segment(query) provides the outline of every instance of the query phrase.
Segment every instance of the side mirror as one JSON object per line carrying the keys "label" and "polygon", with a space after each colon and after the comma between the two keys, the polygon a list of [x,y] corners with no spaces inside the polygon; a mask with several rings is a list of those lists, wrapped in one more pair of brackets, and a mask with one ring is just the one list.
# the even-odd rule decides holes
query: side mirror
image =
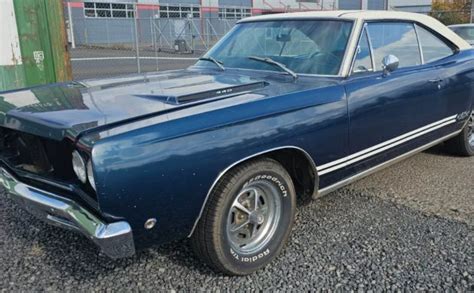
{"label": "side mirror", "polygon": [[396,56],[392,55],[388,55],[384,57],[382,61],[382,68],[385,76],[389,74],[398,68],[399,64],[399,60]]}

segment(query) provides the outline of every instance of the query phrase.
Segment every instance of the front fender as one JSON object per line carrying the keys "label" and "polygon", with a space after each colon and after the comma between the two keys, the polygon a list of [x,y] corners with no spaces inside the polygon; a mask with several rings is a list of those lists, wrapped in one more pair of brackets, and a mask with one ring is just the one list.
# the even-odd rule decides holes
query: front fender
{"label": "front fender", "polygon": [[[134,232],[134,237],[142,243],[152,242],[161,243],[185,237],[190,233],[200,213],[206,197],[218,175],[229,166],[242,159],[267,150],[289,146],[293,146],[307,151],[312,158],[318,158],[320,164],[331,160],[347,150],[347,113],[345,96],[342,87],[336,87],[329,92],[334,97],[331,102],[321,104],[311,95],[264,99],[257,105],[242,105],[164,122],[106,138],[97,142],[92,150],[99,204],[104,213],[127,219]],[[157,218],[157,226],[152,230],[144,230],[144,222],[150,218]],[[278,107],[287,110],[264,115],[256,112]],[[239,116],[251,114],[255,117],[243,119]],[[211,127],[203,127],[207,124],[219,126]],[[240,122],[223,123],[227,120]],[[295,107],[294,99],[300,103]],[[327,141],[337,141],[335,145]]]}

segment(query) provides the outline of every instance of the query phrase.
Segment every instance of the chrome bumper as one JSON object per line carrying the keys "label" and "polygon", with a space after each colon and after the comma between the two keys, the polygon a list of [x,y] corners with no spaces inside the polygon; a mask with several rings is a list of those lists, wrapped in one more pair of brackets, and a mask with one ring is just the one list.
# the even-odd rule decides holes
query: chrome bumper
{"label": "chrome bumper", "polygon": [[71,200],[33,187],[20,182],[4,169],[0,167],[0,181],[8,192],[9,196],[21,205],[27,211],[40,219],[57,226],[80,232],[91,240],[108,256],[115,259],[131,256],[135,254],[135,249],[131,227],[127,222],[123,221],[112,223],[105,223],[83,207]]}

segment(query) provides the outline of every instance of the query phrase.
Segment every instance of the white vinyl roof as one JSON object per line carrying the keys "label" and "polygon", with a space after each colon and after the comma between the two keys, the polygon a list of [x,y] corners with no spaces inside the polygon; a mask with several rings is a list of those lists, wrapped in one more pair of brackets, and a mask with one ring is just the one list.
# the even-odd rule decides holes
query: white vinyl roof
{"label": "white vinyl roof", "polygon": [[447,27],[474,27],[474,24],[472,23],[467,23],[465,24],[456,24],[450,25]]}
{"label": "white vinyl roof", "polygon": [[407,12],[391,11],[361,10],[338,10],[334,11],[317,11],[301,12],[278,14],[273,14],[260,16],[256,16],[243,19],[238,23],[246,22],[263,21],[298,19],[313,19],[317,18],[326,19],[332,19],[351,20],[361,22],[368,20],[401,20],[417,22],[439,33],[449,40],[461,50],[472,49],[472,47],[463,39],[447,27],[437,20],[429,16],[421,14]]}

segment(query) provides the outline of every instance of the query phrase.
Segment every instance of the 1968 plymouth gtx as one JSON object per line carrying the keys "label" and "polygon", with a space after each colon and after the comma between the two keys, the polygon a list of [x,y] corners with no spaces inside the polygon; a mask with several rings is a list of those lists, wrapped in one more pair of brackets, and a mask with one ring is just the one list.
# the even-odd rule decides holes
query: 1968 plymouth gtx
{"label": "1968 plymouth gtx", "polygon": [[198,255],[216,270],[235,275],[248,274],[269,263],[281,251],[292,229],[296,198],[321,196],[392,163],[444,141],[449,152],[464,156],[474,155],[473,113],[474,52],[470,45],[445,26],[428,16],[397,12],[332,11],[300,13],[253,17],[243,20],[192,67],[184,70],[51,85],[0,93],[0,178],[10,197],[34,215],[50,223],[83,233],[112,258],[131,257],[139,248],[189,237]]}

